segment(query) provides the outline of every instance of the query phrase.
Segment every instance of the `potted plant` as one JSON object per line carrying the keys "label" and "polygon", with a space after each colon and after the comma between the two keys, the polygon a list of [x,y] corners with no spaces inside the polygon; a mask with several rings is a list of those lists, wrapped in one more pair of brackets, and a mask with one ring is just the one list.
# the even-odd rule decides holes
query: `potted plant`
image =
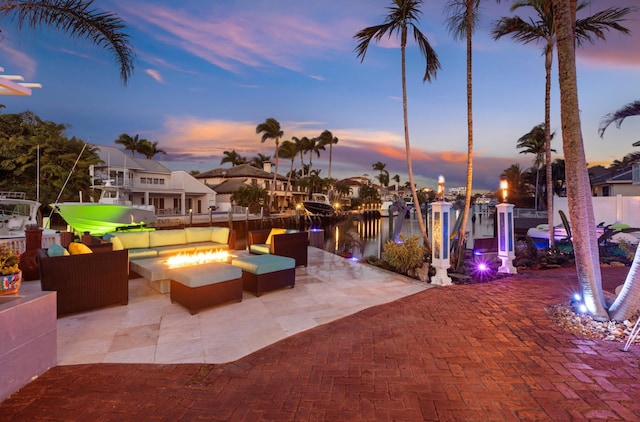
{"label": "potted plant", "polygon": [[22,273],[19,268],[18,263],[19,265],[20,256],[17,252],[5,247],[0,247],[0,295],[14,294],[18,292],[22,279]]}

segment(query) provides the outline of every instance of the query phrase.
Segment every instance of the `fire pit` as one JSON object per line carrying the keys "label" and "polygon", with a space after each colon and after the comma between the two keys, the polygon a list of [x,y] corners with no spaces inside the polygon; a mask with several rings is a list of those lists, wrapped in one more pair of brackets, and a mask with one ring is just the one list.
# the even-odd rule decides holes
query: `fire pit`
{"label": "fire pit", "polygon": [[182,253],[169,257],[165,262],[169,268],[177,268],[208,263],[215,262],[229,263],[233,257],[227,250],[219,250],[215,251],[211,250],[206,252]]}

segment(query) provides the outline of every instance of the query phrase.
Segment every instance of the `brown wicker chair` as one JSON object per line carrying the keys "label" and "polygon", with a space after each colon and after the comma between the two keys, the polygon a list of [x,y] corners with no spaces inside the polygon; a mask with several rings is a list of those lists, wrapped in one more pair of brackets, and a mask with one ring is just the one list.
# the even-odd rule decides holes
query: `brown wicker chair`
{"label": "brown wicker chair", "polygon": [[125,250],[76,255],[53,257],[49,257],[46,249],[39,249],[37,255],[42,291],[57,291],[57,316],[65,314],[93,309],[104,306],[116,304],[126,305],[128,301],[128,252]]}
{"label": "brown wicker chair", "polygon": [[[293,258],[296,262],[296,266],[302,265],[306,267],[308,262],[308,250],[309,238],[307,232],[297,232],[291,233],[273,235],[270,245],[268,245],[269,253],[275,255]],[[271,229],[265,229],[263,230],[257,230],[249,231],[248,236],[248,248],[251,253],[261,253],[251,249],[251,245],[265,245]]]}

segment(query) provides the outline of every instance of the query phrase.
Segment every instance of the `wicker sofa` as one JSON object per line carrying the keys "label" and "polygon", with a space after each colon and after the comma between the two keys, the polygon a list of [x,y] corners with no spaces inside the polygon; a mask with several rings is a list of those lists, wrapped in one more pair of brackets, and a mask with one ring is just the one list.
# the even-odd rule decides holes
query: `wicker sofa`
{"label": "wicker sofa", "polygon": [[57,316],[98,308],[103,306],[119,304],[124,305],[128,304],[128,254],[126,250],[116,251],[108,251],[66,256],[49,256],[46,249],[38,249],[36,258],[39,269],[41,286],[43,291],[55,291],[57,295]]}
{"label": "wicker sofa", "polygon": [[298,266],[302,265],[306,267],[308,260],[308,248],[309,240],[308,233],[295,230],[286,229],[265,229],[249,231],[247,241],[250,254],[270,254],[287,257],[295,259],[295,265]]}
{"label": "wicker sofa", "polygon": [[103,239],[112,244],[113,250],[128,250],[130,260],[168,256],[183,253],[201,252],[212,250],[226,250],[235,248],[235,231],[225,227],[187,227],[183,229],[156,230],[148,231],[116,232],[105,235]]}

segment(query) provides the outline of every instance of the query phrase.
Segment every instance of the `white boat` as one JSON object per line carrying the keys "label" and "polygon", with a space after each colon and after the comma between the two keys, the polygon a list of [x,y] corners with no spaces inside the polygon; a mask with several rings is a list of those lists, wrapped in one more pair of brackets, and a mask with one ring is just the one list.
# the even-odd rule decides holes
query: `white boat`
{"label": "white boat", "polygon": [[[42,224],[38,222],[38,213],[41,203],[31,200],[27,200],[24,192],[0,192],[0,246],[23,254],[26,250],[26,237],[25,230],[29,228],[33,225],[42,228]],[[46,228],[42,230],[41,247],[46,248],[53,244],[60,244],[60,239],[59,232]]]}
{"label": "white boat", "polygon": [[24,237],[24,230],[27,225],[38,224],[37,217],[38,210],[41,204],[37,201],[27,200],[25,192],[0,192],[0,238]]}
{"label": "white boat", "polygon": [[[394,203],[393,201],[384,201],[381,206],[379,212],[381,217],[388,217],[389,215],[389,211],[390,207],[392,207]],[[394,206],[392,215],[396,217],[398,213],[398,209]]]}
{"label": "white boat", "polygon": [[155,207],[151,205],[133,205],[131,201],[126,199],[126,187],[113,185],[112,180],[107,180],[104,185],[93,186],[93,188],[101,190],[101,196],[98,202],[70,202],[56,203],[51,205],[76,232],[83,233],[88,232],[93,235],[100,235],[120,229],[135,226],[146,226],[156,222]]}
{"label": "white boat", "polygon": [[316,216],[333,216],[335,212],[333,205],[331,204],[327,195],[319,193],[312,193],[312,199],[310,200],[303,201],[303,205],[308,214]]}

